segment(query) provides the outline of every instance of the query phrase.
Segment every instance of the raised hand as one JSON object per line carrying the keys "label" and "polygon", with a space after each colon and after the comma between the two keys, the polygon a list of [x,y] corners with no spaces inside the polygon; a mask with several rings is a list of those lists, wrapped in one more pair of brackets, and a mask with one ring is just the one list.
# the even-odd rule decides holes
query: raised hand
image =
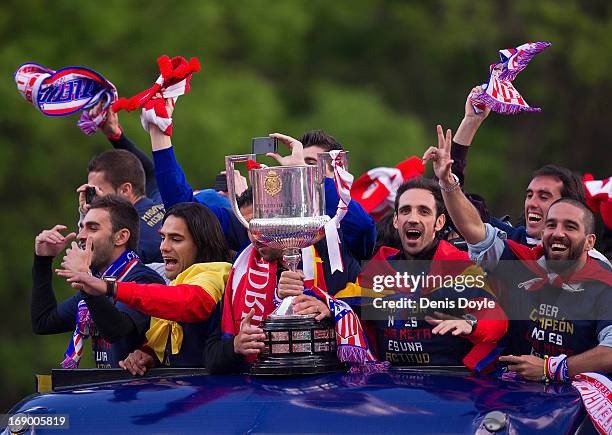
{"label": "raised hand", "polygon": [[434,172],[437,177],[444,183],[448,185],[455,184],[453,177],[451,175],[451,168],[453,161],[451,158],[452,132],[448,128],[445,135],[441,125],[437,125],[438,147],[429,147],[422,157],[424,164],[428,161],[432,161]]}
{"label": "raised hand", "polygon": [[291,155],[284,157],[281,156],[277,153],[267,153],[266,156],[273,158],[281,165],[286,166],[298,166],[305,165],[302,143],[296,139],[286,135],[278,133],[269,134],[270,137],[276,138],[285,144],[291,151]]}
{"label": "raised hand", "polygon": [[252,309],[241,322],[239,332],[234,339],[234,352],[245,356],[258,354],[265,346],[264,341],[266,337],[262,328],[251,325],[251,321],[255,313],[255,309]]}
{"label": "raised hand", "polygon": [[474,105],[471,101],[471,97],[476,94],[480,94],[484,92],[482,86],[477,86],[472,89],[467,97],[465,105],[465,112],[464,116],[466,119],[471,118],[479,120],[481,123],[490,114],[491,110],[490,108],[486,106],[478,107],[479,111],[478,112],[474,109]]}
{"label": "raised hand", "polygon": [[93,239],[90,236],[86,241],[85,249],[81,249],[76,242],[72,242],[71,247],[66,250],[66,253],[62,261],[61,266],[64,270],[75,272],[89,272],[93,253],[92,252]]}
{"label": "raised hand", "polygon": [[[119,136],[122,131],[119,121],[118,114],[112,110],[110,106],[105,109],[106,111],[106,117],[104,121],[100,126],[101,131],[109,138],[113,138]],[[103,104],[107,101],[101,101],[92,109],[91,114],[93,118],[98,115],[102,109]]]}
{"label": "raised hand", "polygon": [[68,242],[76,237],[76,233],[72,232],[65,236],[61,232],[68,228],[64,225],[56,225],[51,229],[42,231],[35,239],[35,253],[39,256],[48,256],[55,257],[62,251],[63,251]]}
{"label": "raised hand", "polygon": [[123,360],[119,362],[119,367],[130,372],[133,375],[144,375],[148,368],[154,367],[155,363],[153,356],[139,349],[137,349],[131,353]]}
{"label": "raised hand", "polygon": [[104,196],[104,192],[98,187],[87,183],[78,187],[76,191],[79,195],[79,210],[83,215],[86,214],[89,209],[90,205],[86,203],[86,192],[87,188],[91,187],[95,188],[96,193],[96,197]]}
{"label": "raised hand", "polygon": [[303,294],[304,290],[304,279],[305,277],[302,271],[299,270],[294,272],[292,271],[283,271],[278,282],[278,286],[277,293],[279,298],[283,299],[289,296],[298,296]]}

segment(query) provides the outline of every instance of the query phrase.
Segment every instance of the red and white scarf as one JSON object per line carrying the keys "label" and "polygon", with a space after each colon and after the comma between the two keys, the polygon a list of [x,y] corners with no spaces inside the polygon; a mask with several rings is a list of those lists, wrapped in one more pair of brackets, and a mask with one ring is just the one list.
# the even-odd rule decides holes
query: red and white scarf
{"label": "red and white scarf", "polygon": [[[153,86],[128,99],[122,98],[112,104],[112,110],[117,113],[121,110],[132,111],[142,107],[141,116],[141,123],[145,131],[149,131],[150,125],[156,125],[165,135],[172,136],[172,119],[169,115],[166,108],[166,99],[171,99],[174,106],[178,97],[189,92],[191,75],[196,72],[200,71],[200,64],[197,58],[192,58],[188,61],[179,55],[171,59],[164,55],[157,59],[160,71],[160,75]],[[155,94],[160,94],[162,98],[154,98]]]}
{"label": "red and white scarf", "polygon": [[338,150],[333,150],[329,152],[334,173],[334,181],[339,198],[340,198],[335,216],[325,224],[325,232],[330,265],[331,273],[344,270],[340,248],[340,240],[338,230],[340,223],[348,211],[348,207],[351,200],[351,189],[354,178],[352,174],[346,169],[343,159],[345,152]]}
{"label": "red and white scarf", "polygon": [[585,190],[586,198],[586,202],[593,212],[601,214],[602,220],[608,228],[612,229],[612,177],[601,180],[595,180],[592,174],[585,174],[583,177],[583,183]]}
{"label": "red and white scarf", "polygon": [[594,426],[601,435],[608,435],[612,434],[612,381],[605,376],[597,373],[582,373],[575,376],[572,384],[577,390],[581,396],[584,405],[589,415]]}
{"label": "red and white scarf", "polygon": [[[42,113],[49,116],[63,116],[83,111],[82,115],[77,124],[84,133],[90,135],[94,133],[106,119],[106,108],[117,99],[117,91],[114,85],[97,72],[87,68],[76,66],[68,67],[55,71],[34,63],[27,63],[20,66],[14,74],[14,78],[19,92],[26,100],[31,103]],[[91,109],[102,100],[103,105],[96,115],[91,114]]]}
{"label": "red and white scarf", "polygon": [[351,197],[361,205],[367,213],[373,216],[376,221],[380,220],[386,214],[388,210],[393,209],[397,190],[405,181],[424,175],[424,166],[422,161],[419,157],[412,156],[401,162],[393,168],[383,167],[374,168],[361,175],[354,183],[351,190]]}
{"label": "red and white scarf", "polygon": [[514,48],[499,50],[500,62],[490,66],[490,76],[488,82],[482,85],[483,92],[479,94],[475,94],[471,95],[470,99],[477,112],[481,111],[486,106],[498,113],[506,115],[511,115],[524,111],[533,112],[542,110],[539,108],[529,106],[525,100],[511,83],[517,76],[528,64],[534,56],[552,45],[547,42],[530,42]]}

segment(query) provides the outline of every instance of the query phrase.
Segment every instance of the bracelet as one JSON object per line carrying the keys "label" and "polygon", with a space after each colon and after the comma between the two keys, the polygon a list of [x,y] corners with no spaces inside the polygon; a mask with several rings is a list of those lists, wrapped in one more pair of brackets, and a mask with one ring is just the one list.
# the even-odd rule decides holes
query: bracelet
{"label": "bracelet", "polygon": [[439,179],[438,183],[440,187],[440,189],[444,192],[451,192],[456,190],[460,188],[460,183],[458,178],[455,174],[451,173],[451,177],[452,176],[454,180],[454,184],[447,186],[443,184],[441,179]]}

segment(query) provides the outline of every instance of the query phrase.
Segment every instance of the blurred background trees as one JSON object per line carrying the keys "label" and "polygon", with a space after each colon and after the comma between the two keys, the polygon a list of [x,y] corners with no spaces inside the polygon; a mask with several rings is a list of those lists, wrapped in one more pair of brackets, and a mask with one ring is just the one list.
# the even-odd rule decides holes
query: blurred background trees
{"label": "blurred background trees", "polygon": [[[192,92],[178,100],[173,140],[177,155],[194,187],[210,187],[227,154],[248,152],[251,138],[277,131],[296,136],[309,129],[325,129],[351,150],[351,169],[355,176],[376,165],[392,166],[409,155],[419,155],[435,140],[435,123],[455,129],[463,116],[464,101],[470,88],[487,80],[488,65],[498,60],[497,50],[542,39],[553,43],[514,82],[530,105],[542,107],[544,112],[508,117],[491,114],[476,137],[470,157],[466,188],[484,195],[494,213],[520,216],[524,189],[534,169],[549,161],[600,177],[610,176],[612,95],[612,3],[604,0],[583,1],[509,0],[476,2],[467,0],[405,1],[359,0],[332,2],[321,0],[256,0],[229,2],[218,0],[185,0],[178,2],[120,1],[91,2],[26,0],[7,0],[0,5],[1,65],[0,97],[3,105],[0,127],[0,190],[3,208],[0,217],[4,245],[0,253],[0,310],[4,320],[0,335],[0,377],[3,388],[1,408],[5,409],[33,389],[33,373],[47,372],[61,361],[70,335],[39,337],[32,335],[29,318],[30,273],[34,236],[42,229],[60,223],[75,226],[77,219],[75,188],[86,180],[86,165],[91,156],[110,146],[103,136],[85,137],[75,126],[77,118],[46,118],[18,95],[12,74],[21,63],[36,62],[53,69],[79,64],[99,71],[116,85],[121,96],[130,96],[151,85],[158,75],[155,59],[162,54],[199,57],[204,70],[192,78]],[[136,114],[121,113],[121,121],[127,134],[146,150],[149,142]],[[59,301],[72,293],[60,280],[55,281]],[[83,367],[92,366],[88,352]]]}

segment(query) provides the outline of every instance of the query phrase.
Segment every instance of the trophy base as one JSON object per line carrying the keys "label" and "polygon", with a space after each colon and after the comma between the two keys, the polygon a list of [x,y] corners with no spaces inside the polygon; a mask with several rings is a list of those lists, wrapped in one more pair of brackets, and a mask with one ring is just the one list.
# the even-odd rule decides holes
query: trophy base
{"label": "trophy base", "polygon": [[250,370],[250,374],[266,376],[284,376],[318,374],[343,371],[347,368],[337,357],[336,352],[337,348],[334,323],[330,318],[318,321],[311,316],[300,316],[292,315],[288,316],[269,317],[261,326],[266,336],[264,348]]}
{"label": "trophy base", "polygon": [[265,376],[289,376],[333,373],[347,370],[345,364],[340,362],[337,357],[329,358],[323,357],[316,355],[308,355],[306,356],[295,356],[289,359],[280,357],[271,357],[256,361],[252,366],[250,370],[250,375]]}

